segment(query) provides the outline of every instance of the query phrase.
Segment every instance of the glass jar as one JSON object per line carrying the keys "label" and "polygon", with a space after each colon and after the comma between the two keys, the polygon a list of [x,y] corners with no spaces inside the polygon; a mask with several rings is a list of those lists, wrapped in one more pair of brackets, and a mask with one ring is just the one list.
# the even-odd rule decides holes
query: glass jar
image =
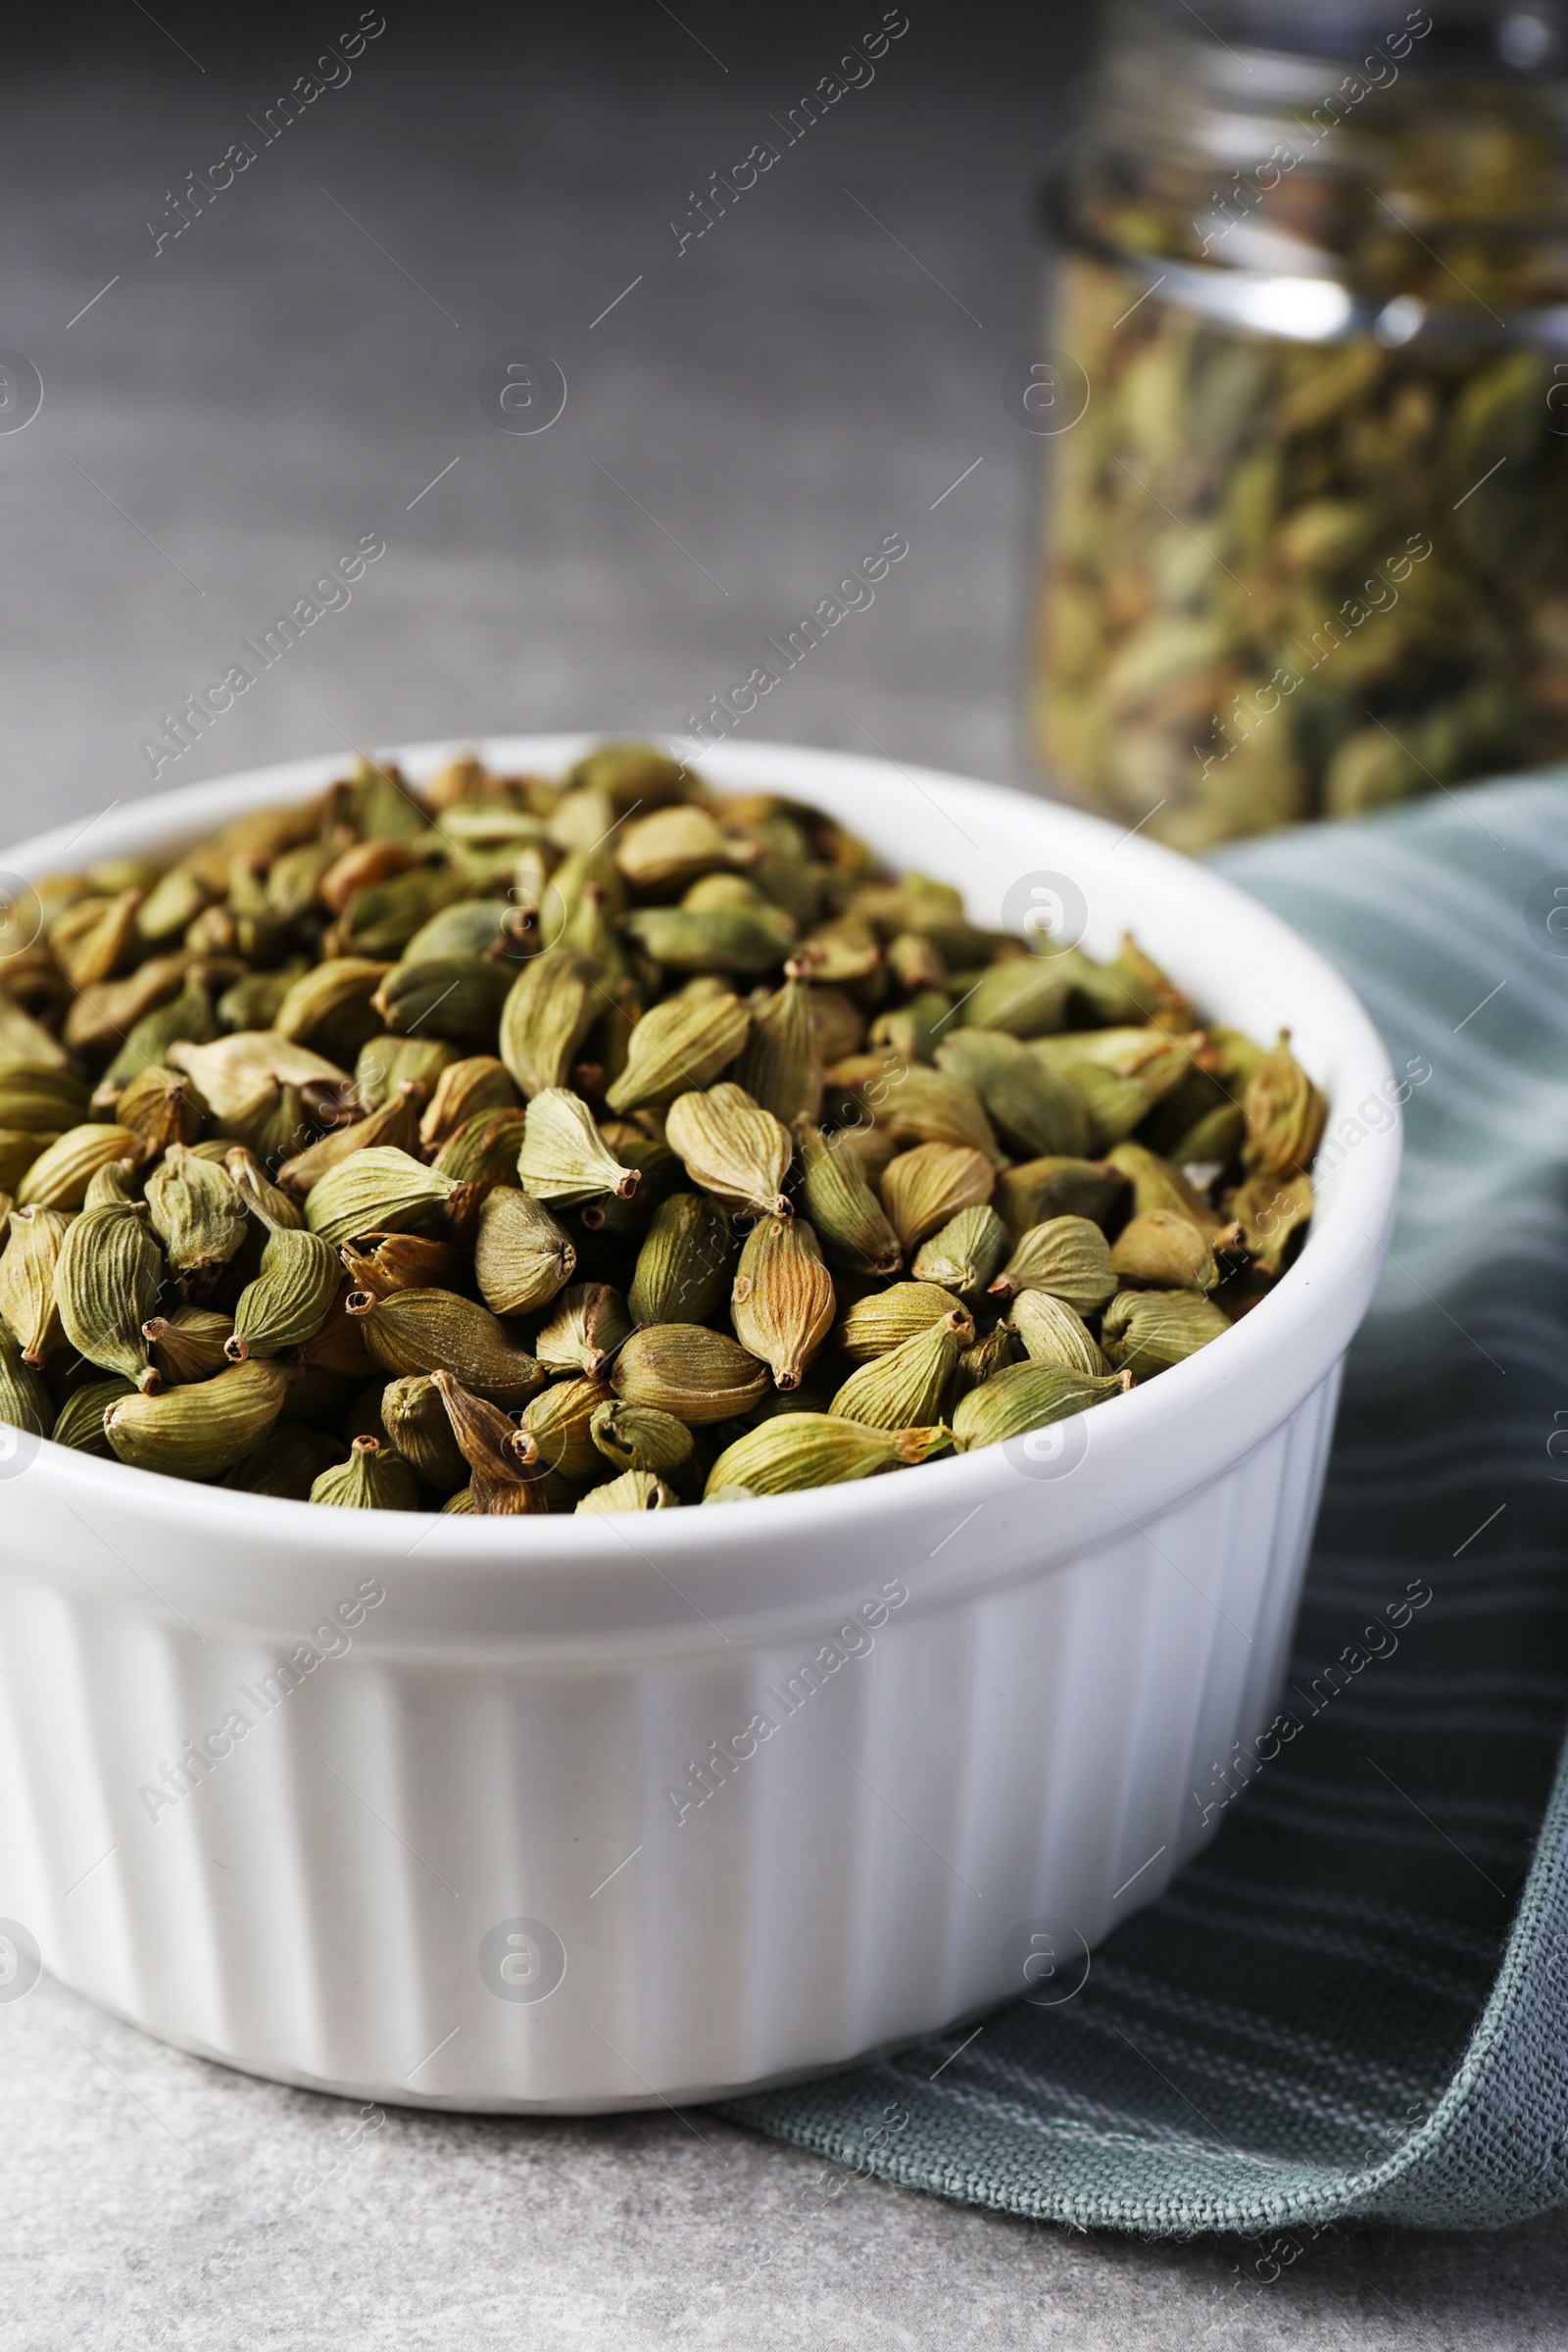
{"label": "glass jar", "polygon": [[1119,0],[1083,127],[1050,195],[1057,250],[1054,343],[1032,367],[1052,454],[1031,692],[1037,757],[1064,793],[1191,851],[1294,820],[1352,813],[1568,752],[1568,92],[1554,9],[1368,7],[1363,0],[1207,0],[1200,17],[1177,0]]}

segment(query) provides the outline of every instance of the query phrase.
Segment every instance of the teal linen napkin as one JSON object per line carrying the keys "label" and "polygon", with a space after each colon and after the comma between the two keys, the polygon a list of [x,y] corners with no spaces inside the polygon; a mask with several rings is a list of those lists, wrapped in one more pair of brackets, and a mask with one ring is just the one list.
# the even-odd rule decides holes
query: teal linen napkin
{"label": "teal linen napkin", "polygon": [[1299,831],[1231,850],[1217,862],[1318,945],[1358,990],[1399,1068],[1431,1068],[1410,1094],[1399,1218],[1374,1307],[1353,1348],[1283,1706],[1298,1726],[1265,1760],[1221,1760],[1195,1803],[1220,1807],[1219,1835],[1160,1900],[1106,1939],[1075,1996],[1044,2007],[1026,2001],[842,2075],[731,2103],[733,2117],[862,2172],[1023,2216],[1163,2234],[1269,2230],[1357,2217],[1434,2228],[1501,2227],[1568,2196],[1568,1756],[1558,1761],[1568,1715],[1568,782],[1544,778],[1451,794],[1360,824]]}

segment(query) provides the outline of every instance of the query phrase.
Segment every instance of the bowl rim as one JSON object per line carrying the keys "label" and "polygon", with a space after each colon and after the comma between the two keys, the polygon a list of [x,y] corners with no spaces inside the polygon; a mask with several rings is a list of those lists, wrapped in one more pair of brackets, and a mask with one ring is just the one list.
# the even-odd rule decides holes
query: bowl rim
{"label": "bowl rim", "polygon": [[[635,1544],[615,1513],[499,1520],[444,1515],[339,1511],[178,1480],[41,1442],[32,1464],[60,1499],[117,1503],[122,1523],[153,1530],[175,1519],[183,1539],[267,1538],[282,1555],[297,1551],[302,1537],[351,1567],[407,1559],[438,1573],[516,1586],[565,1571],[587,1595],[597,1573],[623,1583],[630,1553],[662,1577],[675,1561],[743,1574],[750,1565],[748,1533],[790,1542],[806,1557],[828,1544],[841,1550],[881,1527],[972,1518],[980,1506],[1021,1485],[999,1446],[937,1458],[908,1474],[761,1498],[751,1504],[639,1515]],[[1037,1552],[1042,1566],[1135,1524],[1117,1494],[1149,1510],[1184,1490],[1180,1481],[1137,1477],[1140,1453],[1174,1423],[1207,1435],[1184,1487],[1202,1485],[1246,1452],[1333,1370],[1374,1289],[1397,1181],[1401,1123],[1393,1103],[1393,1122],[1377,1152],[1351,1152],[1340,1161],[1299,1256],[1280,1285],[1219,1342],[1144,1387],[1096,1408],[1096,1452],[1104,1465],[1099,1508],[1076,1508],[1056,1539],[1043,1526]],[[1042,796],[883,758],[758,741],[703,747],[701,773],[723,790],[776,789],[809,802],[876,788],[895,774],[940,808],[966,809],[995,826],[1049,826],[1056,849],[1099,862],[1114,847],[1122,873],[1194,903],[1194,922],[1235,925],[1295,968],[1329,1021],[1348,1083],[1335,1090],[1329,1117],[1394,1077],[1383,1044],[1350,986],[1293,927],[1212,870],[1144,837]],[[115,806],[88,828],[66,824],[0,852],[0,867],[29,879],[76,863],[181,846],[254,806],[311,796],[346,771],[348,753],[265,764]],[[601,743],[635,739],[625,729],[472,736],[381,747],[374,753],[421,783],[452,760],[475,754],[499,770],[558,769]],[[1266,1386],[1276,1394],[1265,1427],[1249,1424],[1249,1400]],[[655,733],[640,737],[691,758],[691,744]],[[398,1537],[416,1519],[422,1533],[410,1550]],[[1212,1442],[1228,1410],[1235,1441]]]}

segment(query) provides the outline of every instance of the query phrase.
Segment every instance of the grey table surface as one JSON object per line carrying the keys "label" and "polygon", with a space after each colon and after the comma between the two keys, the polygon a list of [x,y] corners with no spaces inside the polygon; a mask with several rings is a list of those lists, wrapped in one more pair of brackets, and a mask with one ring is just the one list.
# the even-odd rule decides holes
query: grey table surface
{"label": "grey table surface", "polygon": [[[361,534],[383,536],[387,555],[160,782],[351,745],[527,727],[678,730],[886,532],[907,535],[909,558],[777,688],[749,726],[775,736],[1027,780],[1019,721],[1037,443],[1011,422],[1002,393],[1007,362],[1040,338],[1031,194],[1067,116],[1082,15],[920,8],[866,80],[790,139],[790,110],[883,13],[793,9],[786,24],[696,1],[583,13],[388,12],[345,81],[269,136],[268,108],[311,67],[337,20],[279,7],[246,29],[189,5],[152,16],[138,5],[20,32],[0,100],[6,346],[39,370],[45,402],[25,431],[0,435],[0,810],[9,839],[152,790],[145,739]],[[166,2049],[48,1982],[0,2012],[0,2167],[8,2224],[0,2347],[391,2344],[420,2352],[507,2343],[1106,2346],[1544,2346],[1568,2343],[1568,2236],[1558,2216],[1486,2239],[1335,2231],[1271,2279],[1254,2247],[1144,2245],[1021,2224],[844,2176],[701,2112],[540,2123],[386,2111],[361,2137],[337,2102],[255,2082]],[[496,430],[476,391],[485,362],[514,345],[547,352],[569,388],[560,420],[536,436]],[[779,161],[703,234],[696,197],[763,140]],[[239,140],[256,159],[174,236],[174,198]]]}

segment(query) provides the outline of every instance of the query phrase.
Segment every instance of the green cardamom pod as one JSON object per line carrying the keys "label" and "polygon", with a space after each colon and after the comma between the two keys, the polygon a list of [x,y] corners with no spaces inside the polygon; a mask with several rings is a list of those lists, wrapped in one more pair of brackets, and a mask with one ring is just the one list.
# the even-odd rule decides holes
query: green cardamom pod
{"label": "green cardamom pod", "polygon": [[634,890],[660,897],[677,894],[703,875],[737,862],[755,862],[756,851],[729,838],[710,811],[688,802],[654,810],[622,828],[614,855],[616,865]]}
{"label": "green cardamom pod", "polygon": [[1208,1292],[1219,1279],[1208,1237],[1187,1216],[1165,1209],[1152,1209],[1137,1213],[1122,1230],[1110,1251],[1111,1268],[1121,1284],[1159,1289],[1187,1288]]}
{"label": "green cardamom pod", "polygon": [[442,1145],[432,1164],[438,1172],[474,1187],[482,1197],[500,1185],[515,1189],[517,1163],[525,1133],[525,1117],[520,1108],[478,1112]]}
{"label": "green cardamom pod", "polygon": [[571,1286],[561,1294],[533,1343],[538,1361],[551,1374],[580,1372],[592,1379],[600,1378],[633,1328],[622,1297],[616,1289],[599,1282]]}
{"label": "green cardamom pod", "polygon": [[[116,1122],[140,1136],[152,1153],[163,1152],[171,1144],[196,1145],[210,1111],[192,1078],[163,1065],[153,1065],[139,1072],[121,1092],[113,1107]],[[4,1124],[4,1102],[0,1100],[0,1124]]]}
{"label": "green cardamom pod", "polygon": [[983,1292],[1007,1257],[1010,1245],[1006,1227],[992,1206],[982,1205],[964,1208],[922,1243],[910,1269],[916,1280],[935,1283],[962,1295]]}
{"label": "green cardamom pod", "polygon": [[359,1244],[343,1244],[337,1253],[354,1289],[368,1291],[379,1297],[401,1289],[454,1289],[462,1284],[466,1270],[465,1253],[450,1243],[415,1234],[371,1234],[361,1237]]}
{"label": "green cardamom pod", "polygon": [[499,1023],[499,1054],[511,1077],[527,1100],[563,1088],[602,1002],[597,990],[605,975],[597,961],[565,947],[552,947],[523,965],[507,996]]}
{"label": "green cardamom pod", "polygon": [[1240,1152],[1246,1133],[1246,1112],[1241,1102],[1227,1102],[1217,1104],[1182,1130],[1170,1147],[1169,1158],[1179,1170],[1203,1167],[1221,1170],[1229,1167]]}
{"label": "green cardamom pod", "polygon": [[153,1317],[144,1324],[143,1333],[155,1367],[169,1385],[182,1385],[204,1380],[222,1369],[228,1359],[224,1349],[234,1328],[229,1317],[198,1306],[181,1306],[172,1317]]}
{"label": "green cardamom pod", "polygon": [[284,1160],[278,1169],[278,1184],[303,1200],[330,1171],[357,1153],[371,1149],[394,1149],[413,1158],[419,1152],[419,1116],[426,1093],[421,1081],[403,1079],[364,1119],[336,1125],[317,1141]]}
{"label": "green cardamom pod", "polygon": [[[50,1394],[41,1374],[24,1361],[20,1348],[9,1331],[0,1326],[0,1424],[41,1437],[50,1433],[56,1419]],[[0,1443],[0,1459],[10,1458],[14,1448]]]}
{"label": "green cardamom pod", "polygon": [[507,1406],[518,1406],[545,1385],[547,1376],[534,1357],[512,1344],[498,1318],[479,1303],[443,1289],[395,1291],[379,1298],[368,1293],[352,1292],[346,1303],[349,1319],[359,1324],[372,1359],[393,1375],[445,1371],[485,1399]]}
{"label": "green cardamom pod", "polygon": [[292,1042],[310,1044],[340,1058],[352,1057],[375,1033],[380,1025],[371,1004],[382,982],[397,968],[390,963],[358,956],[336,956],[309,968],[288,988],[272,1017],[272,1031]]}
{"label": "green cardamom pod", "polygon": [[347,1462],[324,1470],[313,1484],[310,1498],[313,1503],[351,1508],[413,1511],[419,1507],[417,1483],[411,1467],[394,1449],[368,1435],[354,1439]]}
{"label": "green cardamom pod", "polygon": [[306,1202],[306,1220],[311,1230],[337,1246],[370,1234],[413,1230],[441,1232],[453,1198],[464,1189],[398,1148],[371,1147],[358,1152],[327,1172],[312,1189]]}
{"label": "green cardamom pod", "polygon": [[[816,1037],[811,988],[807,981],[805,964],[794,959],[787,963],[784,985],[779,991],[751,1002],[751,1033],[736,1070],[736,1080],[760,1106],[788,1126],[803,1115],[814,1119],[820,1106],[823,1084],[823,1066]],[[709,1081],[695,1077],[689,1083],[700,1087]]]}
{"label": "green cardamom pod", "polygon": [[1022,1290],[1044,1290],[1061,1298],[1085,1317],[1099,1313],[1117,1289],[1117,1279],[1111,1265],[1109,1247],[1102,1230],[1086,1217],[1057,1216],[1024,1233],[1001,1274],[989,1284],[990,1295],[1008,1301]]}
{"label": "green cardamom pod", "polygon": [[1083,1100],[1088,1120],[1088,1150],[1093,1153],[1108,1152],[1109,1148],[1127,1137],[1147,1119],[1154,1103],[1154,1098],[1138,1078],[1124,1076],[1090,1059],[1052,1059],[1051,1064]]}
{"label": "green cardamom pod", "polygon": [[24,1362],[37,1368],[63,1337],[55,1297],[57,1263],[72,1219],[64,1212],[47,1208],[18,1207],[11,1212],[4,1250],[0,1257],[0,1316],[21,1348]]}
{"label": "green cardamom pod", "polygon": [[640,1470],[671,1484],[684,1484],[694,1457],[695,1441],[690,1427],[667,1412],[616,1399],[600,1403],[590,1417],[590,1433],[594,1446],[617,1473]]}
{"label": "green cardamom pod", "polygon": [[556,1383],[533,1399],[521,1417],[521,1429],[537,1443],[539,1465],[579,1484],[603,1476],[604,1459],[591,1431],[595,1414],[613,1405],[612,1392],[601,1378],[585,1377]]}
{"label": "green cardamom pod", "polygon": [[378,1397],[379,1424],[396,1451],[409,1463],[422,1487],[444,1498],[469,1483],[470,1468],[458,1445],[440,1392],[432,1378],[415,1374],[389,1382]]}
{"label": "green cardamom pod", "polygon": [[1107,1164],[1119,1170],[1132,1187],[1134,1216],[1160,1209],[1184,1217],[1201,1231],[1211,1234],[1219,1232],[1222,1220],[1174,1164],[1141,1145],[1125,1142],[1116,1145],[1107,1156]]}
{"label": "green cardamom pod", "polygon": [[883,1471],[926,1460],[952,1444],[952,1434],[944,1426],[885,1430],[823,1414],[790,1413],[774,1416],[725,1448],[710,1470],[705,1494],[721,1488],[743,1487],[755,1494],[775,1494],[857,1480]]}
{"label": "green cardamom pod", "polygon": [[959,1298],[940,1286],[918,1281],[904,1281],[872,1293],[851,1304],[834,1334],[836,1347],[858,1363],[884,1355],[945,1316],[967,1313]]}
{"label": "green cardamom pod", "polygon": [[859,1424],[891,1431],[929,1426],[939,1420],[942,1397],[963,1348],[974,1342],[974,1324],[967,1311],[947,1314],[901,1345],[859,1366],[835,1394],[829,1409],[832,1416]]}
{"label": "green cardamom pod", "polygon": [[146,1196],[153,1229],[165,1245],[171,1268],[187,1298],[199,1298],[239,1250],[249,1230],[246,1205],[226,1168],[195,1154],[188,1147],[172,1144],[147,1179]]}
{"label": "green cardamom pod", "polygon": [[579,1499],[575,1506],[578,1513],[648,1510],[679,1507],[681,1498],[664,1481],[649,1472],[634,1468],[593,1489]]}
{"label": "green cardamom pod", "polygon": [[[110,1405],[136,1393],[132,1383],[118,1375],[84,1385],[74,1393],[61,1409],[51,1434],[56,1444],[106,1459],[115,1458],[104,1428],[104,1416]],[[7,1417],[0,1409],[0,1419]],[[0,1384],[5,1376],[0,1371]]]}
{"label": "green cardamom pod", "polygon": [[861,1157],[839,1136],[826,1136],[812,1118],[798,1117],[792,1125],[803,1170],[799,1202],[818,1234],[826,1260],[842,1272],[878,1276],[895,1274],[904,1263],[901,1244],[872,1189]]}
{"label": "green cardamom pod", "polygon": [[253,1361],[225,1370],[210,1380],[154,1395],[144,1394],[122,1397],[106,1411],[103,1425],[116,1456],[129,1466],[192,1480],[211,1480],[251,1452],[279,1417],[292,1370],[270,1362]]}
{"label": "green cardamom pod", "polygon": [[[355,1064],[354,1092],[360,1106],[369,1111],[393,1096],[402,1082],[408,1079],[437,1092],[448,1068],[458,1066],[456,1049],[444,1040],[420,1037],[394,1037],[383,1033],[372,1038],[362,1048]],[[427,1108],[421,1121],[420,1142],[427,1145],[432,1139],[424,1132],[431,1111]],[[507,1101],[515,1100],[509,1080]]]}
{"label": "green cardamom pod", "polygon": [[994,1204],[1014,1241],[1032,1227],[1063,1214],[1082,1215],[1104,1227],[1114,1220],[1127,1190],[1127,1178],[1109,1163],[1053,1153],[1003,1170],[994,1193]]}
{"label": "green cardamom pod", "polygon": [[[0,1128],[26,1131],[43,1136],[54,1136],[87,1120],[89,1113],[88,1088],[68,1070],[6,1065],[0,1058]],[[0,1037],[0,1055],[4,1038]]]}
{"label": "green cardamom pod", "polygon": [[447,956],[400,962],[389,970],[372,999],[373,1011],[392,1035],[410,1035],[418,1030],[462,1046],[485,1046],[496,1037],[498,1025],[514,985],[512,964],[473,956]]}
{"label": "green cardamom pod", "polygon": [[771,1368],[776,1389],[786,1392],[799,1388],[806,1368],[832,1329],[836,1308],[835,1291],[812,1228],[803,1220],[764,1217],[757,1223],[743,1248],[731,1295],[731,1319],[742,1346]]}
{"label": "green cardamom pod", "polygon": [[[1238,1189],[1231,1202],[1231,1213],[1241,1231],[1242,1241],[1256,1265],[1270,1277],[1278,1277],[1295,1236],[1309,1223],[1314,1204],[1310,1178],[1304,1175],[1283,1180],[1260,1174],[1250,1177]],[[0,1282],[4,1276],[4,1261],[0,1259]]]}
{"label": "green cardamom pod", "polygon": [[1242,1102],[1248,1127],[1242,1157],[1250,1172],[1280,1178],[1308,1171],[1321,1142],[1327,1115],[1327,1102],[1289,1050],[1290,1031],[1281,1029],[1276,1047],[1264,1054],[1248,1082]]}
{"label": "green cardamom pod", "polygon": [[1015,1038],[1030,1039],[1063,1029],[1075,978],[1064,957],[1029,956],[994,963],[986,970],[962,1006],[961,1018],[967,1026],[1009,1034]]}
{"label": "green cardamom pod", "polygon": [[[474,1252],[474,1269],[480,1294],[487,1305],[498,1315],[524,1315],[545,1306],[570,1281],[577,1258],[573,1245],[544,1205],[513,1184],[490,1190],[480,1210]],[[378,1288],[376,1283],[361,1279],[361,1288]]]}
{"label": "green cardamom pod", "polygon": [[75,992],[109,978],[135,947],[137,914],[143,894],[134,888],[110,897],[89,897],[76,901],[47,926],[50,949]]}
{"label": "green cardamom pod", "polygon": [[521,1107],[518,1093],[503,1062],[494,1055],[479,1054],[448,1063],[431,1082],[433,1088],[419,1127],[422,1148],[437,1151],[480,1112],[514,1110]]}
{"label": "green cardamom pod", "polygon": [[964,1084],[977,1095],[998,1133],[1011,1148],[1028,1156],[1050,1154],[1082,1155],[1087,1150],[1091,1123],[1082,1098],[1058,1070],[1050,1067],[1016,1038],[1004,1032],[962,1026],[936,1048],[937,1065],[945,1074]]}
{"label": "green cardamom pod", "polygon": [[346,1100],[353,1093],[353,1082],[343,1068],[312,1049],[270,1031],[240,1032],[203,1043],[174,1039],[160,1058],[192,1076],[225,1133],[230,1115],[251,1104],[270,1084],[302,1090],[319,1088]]}
{"label": "green cardamom pod", "polygon": [[881,1195],[888,1217],[905,1250],[911,1252],[964,1208],[988,1205],[995,1183],[995,1168],[985,1155],[972,1148],[932,1142],[902,1152],[889,1163],[882,1176]]}
{"label": "green cardamom pod", "polygon": [[164,1253],[148,1226],[145,1206],[111,1204],[84,1209],[74,1221],[63,1242],[55,1276],[56,1300],[66,1337],[82,1357],[104,1370],[119,1373],[149,1396],[162,1383],[151,1361],[142,1326],[151,1318],[165,1270]]}
{"label": "green cardamom pod", "polygon": [[634,1325],[707,1322],[728,1298],[735,1255],[735,1239],[730,1219],[715,1202],[690,1192],[677,1192],[658,1205],[639,1250],[626,1303]]}
{"label": "green cardamom pod", "polygon": [[256,1278],[243,1290],[234,1309],[233,1330],[223,1348],[229,1361],[237,1363],[255,1356],[272,1356],[316,1338],[324,1325],[336,1299],[340,1271],[337,1250],[319,1234],[300,1228],[279,1227],[269,1234]]}
{"label": "green cardamom pod", "polygon": [[624,1114],[640,1107],[666,1105],[686,1090],[706,1088],[733,1060],[747,1041],[752,1016],[737,998],[725,992],[701,1002],[679,996],[655,1005],[638,1020],[630,1034],[625,1067],[604,1098],[613,1111]]}
{"label": "green cardamom pod", "polygon": [[792,954],[797,940],[797,925],[781,908],[731,906],[697,908],[651,906],[638,909],[625,918],[624,930],[658,964],[671,971],[758,975],[777,967]]}
{"label": "green cardamom pod", "polygon": [[89,1123],[69,1129],[34,1157],[14,1190],[18,1205],[66,1210],[79,1209],[83,1204],[91,1177],[101,1166],[125,1159],[139,1166],[148,1155],[144,1139],[118,1124]]}
{"label": "green cardamom pod", "polygon": [[629,1403],[651,1405],[696,1427],[736,1417],[758,1403],[769,1387],[768,1368],[733,1339],[699,1324],[671,1323],[635,1329],[616,1354],[611,1378],[615,1394]]}
{"label": "green cardamom pod", "polygon": [[782,1188],[794,1152],[789,1130],[733,1082],[723,1082],[706,1090],[682,1094],[671,1105],[666,1120],[666,1141],[682,1160],[693,1183],[730,1206],[757,1215],[788,1216],[791,1212]]}
{"label": "green cardamom pod", "polygon": [[640,1184],[640,1171],[621,1164],[605,1144],[587,1104],[577,1095],[558,1086],[536,1093],[528,1102],[522,1148],[517,1159],[517,1172],[524,1190],[535,1198],[570,1205],[608,1194],[628,1200]]}
{"label": "green cardamom pod", "polygon": [[546,1476],[539,1461],[537,1441],[515,1427],[496,1404],[470,1393],[446,1370],[439,1370],[431,1377],[449,1417],[455,1439],[471,1471],[472,1508],[479,1515],[542,1515],[551,1508]]}
{"label": "green cardamom pod", "polygon": [[1026,1290],[1018,1294],[1011,1304],[1010,1325],[1031,1361],[1047,1363],[1080,1374],[1102,1378],[1112,1367],[1076,1309],[1047,1291]]}
{"label": "green cardamom pod", "polygon": [[1115,1375],[1102,1378],[1072,1372],[1054,1364],[1031,1361],[1000,1371],[957,1402],[953,1424],[955,1442],[961,1451],[1001,1443],[1068,1417],[1122,1392],[1130,1383]]}
{"label": "green cardamom pod", "polygon": [[1156,1376],[1225,1333],[1230,1327],[1225,1314],[1198,1291],[1123,1292],[1111,1300],[1102,1323],[1102,1345],[1112,1366],[1129,1371],[1140,1383]]}
{"label": "green cardamom pod", "polygon": [[290,1196],[271,1183],[250,1150],[242,1146],[227,1146],[223,1152],[223,1164],[247,1208],[270,1230],[303,1226],[303,1209]]}
{"label": "green cardamom pod", "polygon": [[964,1396],[1018,1360],[1018,1350],[1014,1336],[1005,1325],[1000,1324],[960,1352],[947,1391],[947,1419],[951,1422],[954,1410]]}

